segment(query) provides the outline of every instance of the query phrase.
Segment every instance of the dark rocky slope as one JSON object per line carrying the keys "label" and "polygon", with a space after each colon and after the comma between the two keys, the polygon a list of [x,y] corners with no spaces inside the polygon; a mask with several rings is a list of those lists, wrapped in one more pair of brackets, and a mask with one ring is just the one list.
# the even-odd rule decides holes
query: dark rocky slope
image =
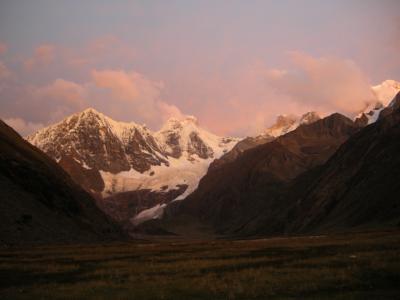
{"label": "dark rocky slope", "polygon": [[244,152],[233,161],[210,170],[201,182],[198,189],[184,201],[169,207],[167,216],[170,220],[179,215],[189,215],[213,226],[216,231],[223,234],[247,236],[251,235],[316,234],[338,231],[379,229],[400,225],[400,93],[383,112],[378,121],[361,129],[354,123],[342,116],[335,114],[313,124],[300,127],[296,130],[269,143]]}
{"label": "dark rocky slope", "polygon": [[117,227],[96,207],[90,195],[74,182],[70,177],[60,166],[41,151],[24,140],[10,127],[0,120],[0,244],[52,243],[81,242],[94,242],[126,238]]}
{"label": "dark rocky slope", "polygon": [[323,167],[304,197],[299,201],[296,209],[292,211],[296,216],[296,220],[292,225],[289,231],[298,232],[319,232],[333,230],[353,228],[372,228],[399,225],[400,219],[400,92],[390,106],[384,110],[382,115],[377,122],[366,127],[348,140]]}
{"label": "dark rocky slope", "polygon": [[358,130],[357,126],[349,119],[339,114],[334,114],[328,117],[311,124],[300,126],[295,130],[273,141],[245,151],[238,156],[236,160],[225,163],[216,168],[210,168],[209,172],[200,182],[198,189],[183,201],[169,206],[166,216],[181,214],[191,215],[213,226],[217,232],[225,234],[253,234],[282,233],[291,220],[286,220],[289,194],[296,179],[306,184],[309,180],[308,176],[299,176],[325,163],[328,159],[346,139]]}

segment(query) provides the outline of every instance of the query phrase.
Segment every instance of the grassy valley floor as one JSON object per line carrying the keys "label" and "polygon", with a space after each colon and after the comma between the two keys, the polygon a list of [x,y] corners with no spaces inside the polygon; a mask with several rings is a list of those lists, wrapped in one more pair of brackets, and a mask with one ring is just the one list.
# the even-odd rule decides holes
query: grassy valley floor
{"label": "grassy valley floor", "polygon": [[323,236],[231,241],[224,240],[184,242],[180,241],[136,242],[121,244],[57,246],[0,249],[0,299],[300,299],[400,299],[400,231],[386,231]]}

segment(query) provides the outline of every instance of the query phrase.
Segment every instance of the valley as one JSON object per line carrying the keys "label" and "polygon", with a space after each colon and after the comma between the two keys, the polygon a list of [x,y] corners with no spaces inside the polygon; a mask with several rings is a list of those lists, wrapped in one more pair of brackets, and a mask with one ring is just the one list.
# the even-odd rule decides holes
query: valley
{"label": "valley", "polygon": [[217,239],[184,241],[171,239],[167,240],[152,239],[125,243],[112,243],[104,244],[45,246],[25,248],[0,249],[0,298],[7,299],[158,299],[341,299],[395,299],[400,292],[400,259],[398,250],[400,246],[400,231],[396,230],[358,232],[327,235],[266,238],[262,239],[230,240]]}
{"label": "valley", "polygon": [[306,299],[363,300],[400,299],[400,0],[344,0],[216,1],[204,0],[28,1],[0,0],[0,300],[73,299],[197,300]]}

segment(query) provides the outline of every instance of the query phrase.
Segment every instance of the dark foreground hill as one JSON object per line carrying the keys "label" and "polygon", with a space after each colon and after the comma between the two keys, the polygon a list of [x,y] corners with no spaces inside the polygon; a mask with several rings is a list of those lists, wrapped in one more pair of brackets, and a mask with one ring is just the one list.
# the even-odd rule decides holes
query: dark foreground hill
{"label": "dark foreground hill", "polygon": [[396,226],[400,225],[400,92],[393,101],[391,106],[384,110],[379,120],[375,123],[366,127],[354,135],[342,145],[332,158],[324,165],[305,196],[301,199],[293,212],[297,218],[290,230],[302,232],[328,231],[338,229],[365,227],[377,227]]}
{"label": "dark foreground hill", "polygon": [[118,239],[125,238],[119,228],[111,222],[107,218],[95,205],[91,196],[75,183],[71,179],[67,173],[55,162],[39,150],[24,140],[11,128],[0,120],[0,244],[51,243],[80,242],[87,242]]}

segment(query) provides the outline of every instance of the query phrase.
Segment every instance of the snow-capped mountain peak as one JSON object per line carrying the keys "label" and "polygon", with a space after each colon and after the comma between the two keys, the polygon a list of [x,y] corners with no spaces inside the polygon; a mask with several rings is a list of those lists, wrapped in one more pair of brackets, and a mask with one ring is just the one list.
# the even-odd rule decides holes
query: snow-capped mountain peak
{"label": "snow-capped mountain peak", "polygon": [[196,117],[192,116],[186,116],[186,117],[178,119],[179,118],[172,117],[167,120],[159,131],[172,130],[174,129],[188,127],[197,128],[199,127],[199,123]]}
{"label": "snow-capped mountain peak", "polygon": [[375,122],[378,118],[380,113],[384,108],[385,107],[382,103],[381,101],[376,101],[378,102],[371,103],[366,106],[366,108],[355,117],[355,121],[361,126],[365,126]]}
{"label": "snow-capped mountain peak", "polygon": [[395,108],[400,106],[400,91],[399,91],[389,104],[388,107]]}
{"label": "snow-capped mountain peak", "polygon": [[[181,119],[169,119],[159,131],[153,132],[145,126],[134,123],[118,122],[90,107],[81,112],[71,115],[60,122],[43,129],[27,137],[30,142],[41,149],[54,159],[78,182],[89,191],[103,197],[113,196],[123,192],[151,191],[155,196],[148,203],[141,201],[142,210],[151,209],[155,205],[163,208],[168,201],[183,199],[197,187],[199,181],[207,171],[209,165],[212,161],[231,149],[240,140],[235,138],[219,137],[200,127],[196,118],[191,116]],[[147,213],[139,211],[135,212],[141,216]],[[113,215],[114,211],[110,212],[104,203],[106,211]]]}
{"label": "snow-capped mountain peak", "polygon": [[138,130],[142,134],[146,135],[151,135],[151,131],[144,125],[140,125],[136,123],[132,122],[126,122],[116,121],[109,117],[99,112],[93,108],[89,108],[76,115],[80,116],[80,120],[91,119],[96,119],[103,128],[109,128],[112,132],[116,136],[123,142],[126,142],[127,137],[133,132],[131,131]]}
{"label": "snow-capped mountain peak", "polygon": [[389,103],[396,95],[400,90],[400,82],[393,80],[386,80],[379,84],[371,87],[376,96],[379,101],[386,107]]}
{"label": "snow-capped mountain peak", "polygon": [[102,170],[109,172],[116,173],[128,170],[132,168],[140,172],[142,172],[149,169],[151,165],[159,165],[163,163],[167,163],[165,158],[150,130],[135,123],[117,122],[92,108],[90,108],[72,115],[58,123],[42,129],[26,138],[29,142],[40,148],[49,155],[58,161],[63,158],[70,157],[91,169]]}
{"label": "snow-capped mountain peak", "polygon": [[196,118],[190,116],[182,119],[169,119],[159,131],[153,132],[144,126],[131,122],[118,122],[93,109],[89,108],[81,112],[71,115],[60,122],[43,129],[27,137],[28,141],[40,148],[50,156],[56,160],[78,181],[88,190],[105,196],[126,191],[134,191],[138,189],[145,189],[164,192],[183,185],[187,186],[185,195],[194,189],[212,161],[231,149],[239,139],[217,136],[200,127]]}
{"label": "snow-capped mountain peak", "polygon": [[321,118],[317,112],[311,111],[313,112],[308,112],[302,115],[299,121],[299,123],[300,125],[305,124],[309,124],[317,121]]}
{"label": "snow-capped mountain peak", "polygon": [[320,119],[320,117],[317,112],[307,112],[300,117],[293,115],[282,115],[278,116],[275,123],[270,127],[266,130],[264,134],[269,135],[273,137],[277,137],[285,134],[295,129],[299,126],[305,124],[309,124],[314,122]]}
{"label": "snow-capped mountain peak", "polygon": [[182,156],[192,161],[196,159],[196,158],[205,159],[215,158],[220,156],[231,148],[232,144],[236,143],[239,139],[231,138],[225,138],[217,136],[200,127],[196,118],[192,116],[189,116],[181,120],[175,119],[169,119],[163,127],[159,131],[155,133],[155,137],[159,141],[167,155],[175,158],[179,158]]}
{"label": "snow-capped mountain peak", "polygon": [[400,82],[393,80],[386,80],[379,84],[371,87],[372,90],[376,97],[376,100],[372,102],[366,104],[364,108],[356,115],[355,120],[360,126],[365,126],[375,122],[378,119],[381,112],[385,107],[390,106],[390,102],[395,98],[396,94],[400,92]]}

